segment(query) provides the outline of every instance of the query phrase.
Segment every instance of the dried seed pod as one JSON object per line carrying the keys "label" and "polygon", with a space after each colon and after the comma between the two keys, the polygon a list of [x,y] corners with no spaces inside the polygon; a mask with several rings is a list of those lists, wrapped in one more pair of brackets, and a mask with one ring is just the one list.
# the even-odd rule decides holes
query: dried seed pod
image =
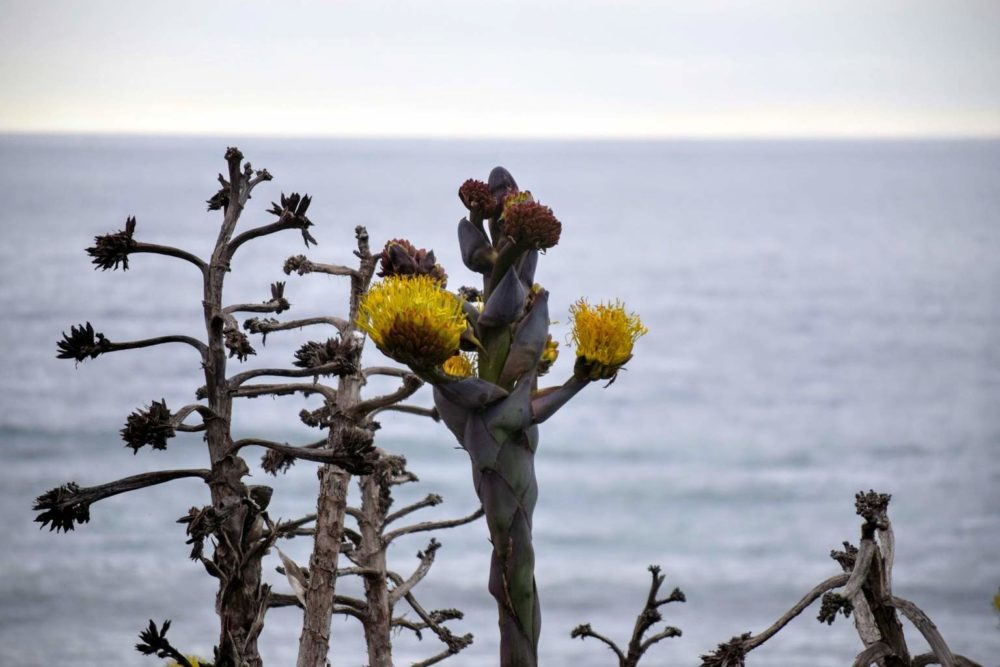
{"label": "dried seed pod", "polygon": [[95,237],[95,245],[86,249],[87,253],[93,258],[92,263],[103,270],[116,269],[121,265],[123,271],[128,270],[128,255],[135,249],[136,245],[133,236],[136,224],[135,216],[130,216],[126,222],[125,228],[115,233]]}
{"label": "dried seed pod", "polygon": [[125,426],[121,429],[120,433],[127,446],[133,449],[133,453],[137,454],[142,447],[148,445],[156,450],[167,450],[167,440],[174,437],[176,433],[175,428],[171,421],[172,415],[164,400],[160,401],[152,401],[148,409],[135,411],[128,416]]}

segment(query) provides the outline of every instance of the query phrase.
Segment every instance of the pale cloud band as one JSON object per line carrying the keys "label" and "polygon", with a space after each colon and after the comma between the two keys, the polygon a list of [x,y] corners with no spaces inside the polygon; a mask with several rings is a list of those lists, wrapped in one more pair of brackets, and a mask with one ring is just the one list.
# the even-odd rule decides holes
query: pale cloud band
{"label": "pale cloud band", "polygon": [[4,19],[0,29],[0,131],[120,132],[443,137],[1000,136],[1000,3],[993,0],[821,2],[763,0],[753,3],[698,0],[591,2],[307,2],[92,2],[21,0],[1,2]]}

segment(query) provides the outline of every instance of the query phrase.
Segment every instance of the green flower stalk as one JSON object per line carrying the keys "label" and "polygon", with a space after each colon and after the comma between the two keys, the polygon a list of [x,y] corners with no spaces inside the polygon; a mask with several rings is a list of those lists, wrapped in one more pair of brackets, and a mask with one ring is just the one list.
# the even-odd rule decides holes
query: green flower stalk
{"label": "green flower stalk", "polygon": [[[557,245],[563,227],[550,208],[535,201],[529,192],[520,192],[512,176],[500,166],[492,171],[487,183],[470,179],[463,184],[458,195],[470,212],[458,225],[459,248],[466,267],[482,276],[482,291],[465,289],[464,294],[482,294],[481,307],[450,294],[429,276],[390,277],[373,289],[361,308],[359,324],[385,354],[406,364],[434,387],[434,402],[443,421],[470,456],[474,486],[485,512],[493,549],[488,589],[497,601],[501,636],[500,659],[501,667],[536,667],[541,616],[535,579],[531,521],[539,492],[533,463],[539,440],[538,427],[592,380],[612,378],[631,357],[634,341],[646,331],[637,316],[626,314],[620,304],[592,308],[582,301],[573,308],[576,321],[573,337],[579,355],[573,375],[562,385],[539,390],[537,379],[551,368],[559,351],[549,332],[548,292],[533,282],[539,254]],[[385,251],[401,258],[401,241],[392,241]],[[417,266],[434,262],[409,253]]]}

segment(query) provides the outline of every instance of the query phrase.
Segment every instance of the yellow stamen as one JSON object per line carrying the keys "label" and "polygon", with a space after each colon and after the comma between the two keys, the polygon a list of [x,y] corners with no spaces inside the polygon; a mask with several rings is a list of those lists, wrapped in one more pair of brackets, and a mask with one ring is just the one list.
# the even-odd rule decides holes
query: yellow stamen
{"label": "yellow stamen", "polygon": [[587,362],[605,367],[602,377],[606,376],[608,371],[615,372],[631,358],[635,340],[649,332],[636,313],[626,313],[623,303],[617,300],[615,303],[591,305],[582,299],[569,308],[573,319],[572,340],[577,350],[577,356],[584,358]]}

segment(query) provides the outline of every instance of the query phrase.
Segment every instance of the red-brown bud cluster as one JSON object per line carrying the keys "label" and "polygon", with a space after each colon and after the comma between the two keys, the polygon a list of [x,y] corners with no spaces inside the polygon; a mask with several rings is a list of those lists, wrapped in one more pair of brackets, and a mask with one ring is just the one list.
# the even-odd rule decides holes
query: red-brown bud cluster
{"label": "red-brown bud cluster", "polygon": [[486,183],[473,179],[467,179],[458,190],[459,197],[462,202],[470,212],[479,214],[484,217],[490,217],[496,213],[498,206],[497,200]]}
{"label": "red-brown bud cluster", "polygon": [[541,250],[547,249],[557,245],[561,234],[561,223],[554,216],[551,208],[532,201],[523,201],[510,204],[504,209],[504,232],[517,244],[523,247]]}

